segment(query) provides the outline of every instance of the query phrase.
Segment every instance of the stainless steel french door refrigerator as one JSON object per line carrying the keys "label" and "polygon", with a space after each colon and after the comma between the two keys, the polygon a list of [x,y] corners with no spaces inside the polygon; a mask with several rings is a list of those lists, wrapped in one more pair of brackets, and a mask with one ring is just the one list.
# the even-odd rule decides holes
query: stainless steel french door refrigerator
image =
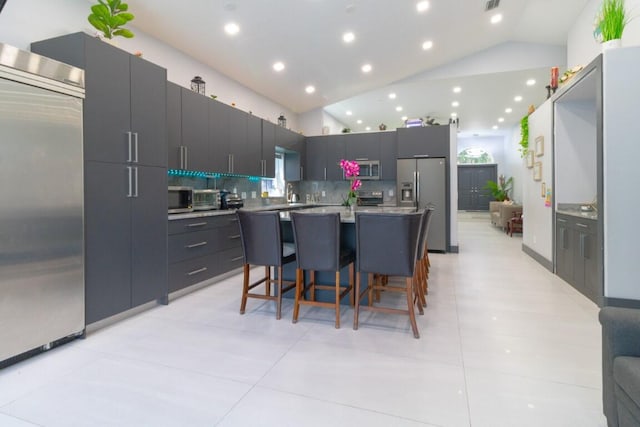
{"label": "stainless steel french door refrigerator", "polygon": [[0,43],[0,368],[27,354],[42,350],[84,332],[83,169],[82,144],[82,118],[84,74],[82,70],[33,54]]}
{"label": "stainless steel french door refrigerator", "polygon": [[397,160],[397,206],[413,206],[420,210],[431,205],[434,209],[427,240],[429,251],[447,252],[447,229],[448,205],[446,171],[446,158],[410,158]]}

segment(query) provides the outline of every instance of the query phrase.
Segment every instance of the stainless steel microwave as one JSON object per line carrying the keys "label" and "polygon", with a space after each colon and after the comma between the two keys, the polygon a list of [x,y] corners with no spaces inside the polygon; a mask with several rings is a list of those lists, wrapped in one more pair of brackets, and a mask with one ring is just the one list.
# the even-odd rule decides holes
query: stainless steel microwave
{"label": "stainless steel microwave", "polygon": [[356,160],[360,168],[358,179],[365,180],[379,180],[381,175],[381,166],[379,160],[357,159]]}
{"label": "stainless steel microwave", "polygon": [[193,212],[193,187],[172,186],[168,186],[168,213],[178,213]]}

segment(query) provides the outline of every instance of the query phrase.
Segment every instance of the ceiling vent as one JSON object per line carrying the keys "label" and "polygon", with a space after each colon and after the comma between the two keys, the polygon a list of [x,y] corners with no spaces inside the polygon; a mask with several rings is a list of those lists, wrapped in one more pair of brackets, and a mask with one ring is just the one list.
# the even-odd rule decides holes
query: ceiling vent
{"label": "ceiling vent", "polygon": [[485,5],[485,11],[489,11],[494,9],[498,7],[500,3],[500,0],[488,0]]}

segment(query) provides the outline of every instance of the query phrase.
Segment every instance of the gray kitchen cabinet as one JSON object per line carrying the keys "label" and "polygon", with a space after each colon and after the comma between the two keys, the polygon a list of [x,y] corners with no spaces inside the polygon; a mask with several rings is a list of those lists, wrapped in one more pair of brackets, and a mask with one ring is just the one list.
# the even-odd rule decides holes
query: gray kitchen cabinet
{"label": "gray kitchen cabinet", "polygon": [[380,150],[380,138],[378,133],[368,133],[348,134],[344,136],[345,144],[345,158],[351,160],[380,160],[381,153]]}
{"label": "gray kitchen cabinet", "polygon": [[434,157],[449,157],[449,151],[450,129],[448,125],[404,128],[397,128],[398,158],[405,158],[425,156]]}
{"label": "gray kitchen cabinet", "polygon": [[327,137],[319,136],[315,137],[309,137],[306,141],[306,163],[304,180],[312,181],[327,180],[326,172],[327,158],[327,145],[326,141]]}
{"label": "gray kitchen cabinet", "polygon": [[195,171],[203,171],[208,172],[212,170],[212,166],[210,160],[209,127],[208,123],[209,119],[208,98],[202,95],[185,88],[181,88],[182,130],[181,128],[183,153],[183,169]]}
{"label": "gray kitchen cabinet", "polygon": [[381,178],[383,180],[390,180],[395,181],[397,178],[396,174],[397,168],[397,160],[398,156],[397,151],[397,133],[389,131],[390,132],[382,132],[378,133],[380,140],[380,156]]}
{"label": "gray kitchen cabinet", "polygon": [[330,181],[336,181],[345,179],[344,178],[343,170],[339,166],[339,161],[346,158],[346,145],[347,135],[333,135],[328,137],[324,137],[327,145],[326,150],[327,154],[326,161],[326,179]]}
{"label": "gray kitchen cabinet", "polygon": [[209,144],[211,148],[211,171],[216,172],[226,173],[230,172],[230,155],[229,148],[230,128],[229,123],[232,107],[215,100],[208,100],[208,107]]}
{"label": "gray kitchen cabinet", "polygon": [[262,145],[261,150],[262,154],[261,158],[262,164],[262,171],[261,176],[273,178],[275,177],[275,167],[276,133],[276,125],[266,120],[261,120],[262,132]]}
{"label": "gray kitchen cabinet", "polygon": [[570,284],[580,292],[597,303],[602,294],[602,282],[599,275],[599,255],[597,233],[597,221],[590,219],[556,213],[556,274]]}
{"label": "gray kitchen cabinet", "polygon": [[183,169],[182,161],[184,154],[182,150],[182,114],[181,87],[175,83],[167,82],[167,114],[168,168],[173,169]]}
{"label": "gray kitchen cabinet", "polygon": [[231,214],[219,215],[188,219],[170,220],[168,229],[169,243],[169,291],[173,292],[238,268],[242,265],[243,257],[238,224],[236,216]]}
{"label": "gray kitchen cabinet", "polygon": [[306,138],[302,135],[280,126],[275,125],[275,145],[283,150],[285,154],[284,160],[285,164],[285,181],[299,181],[305,179],[310,179],[305,172]]}
{"label": "gray kitchen cabinet", "polygon": [[167,204],[167,97],[166,70],[114,47],[84,33],[76,33],[32,43],[32,51],[84,69],[86,82],[83,118],[84,183],[85,187],[85,283],[86,323],[90,324],[138,305],[167,296],[167,249],[166,226]]}
{"label": "gray kitchen cabinet", "polygon": [[573,282],[574,272],[574,258],[573,253],[575,250],[573,246],[574,240],[572,224],[573,220],[570,216],[557,214],[556,219],[556,274],[569,283]]}

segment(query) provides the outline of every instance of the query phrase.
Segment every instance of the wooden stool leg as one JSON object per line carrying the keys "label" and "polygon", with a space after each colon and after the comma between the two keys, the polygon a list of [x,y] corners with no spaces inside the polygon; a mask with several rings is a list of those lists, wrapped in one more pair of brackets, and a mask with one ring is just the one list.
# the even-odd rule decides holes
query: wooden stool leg
{"label": "wooden stool leg", "polygon": [[265,295],[270,297],[271,293],[271,269],[269,266],[265,266],[265,276],[266,280],[265,285]]}
{"label": "wooden stool leg", "polygon": [[351,290],[350,293],[350,304],[353,308],[354,304],[354,290],[355,282],[354,284],[355,278],[355,268],[354,264],[356,263],[351,263],[349,266],[349,286]]}
{"label": "wooden stool leg", "polygon": [[413,298],[413,282],[412,278],[407,277],[406,279],[406,290],[407,296],[408,312],[415,339],[420,337],[417,326],[414,309]]}
{"label": "wooden stool leg", "polygon": [[361,273],[357,271],[356,275],[355,290],[355,296],[354,294],[355,301],[354,314],[353,329],[356,330],[358,329],[359,314],[360,296]]}
{"label": "wooden stool leg", "polygon": [[292,323],[297,323],[298,319],[299,311],[299,300],[302,293],[304,289],[304,284],[302,280],[303,276],[303,271],[300,269],[296,269],[296,285],[295,292],[294,307]]}
{"label": "wooden stool leg", "polygon": [[373,273],[369,273],[368,276],[368,305],[371,306],[373,305],[373,300],[374,294],[373,290],[376,283],[376,278]]}
{"label": "wooden stool leg", "polygon": [[281,307],[282,303],[283,283],[283,268],[282,266],[278,266],[278,272],[277,270],[278,277],[277,281],[278,285],[277,293],[278,291],[277,300],[277,308],[276,319],[279,320],[281,319]]}
{"label": "wooden stool leg", "polygon": [[340,273],[338,269],[335,274],[335,328],[338,329],[340,328],[340,290],[341,292],[340,285]]}
{"label": "wooden stool leg", "polygon": [[240,314],[244,314],[248,297],[249,279],[249,273],[250,269],[249,264],[244,264],[243,273],[243,288],[242,297],[241,301]]}
{"label": "wooden stool leg", "polygon": [[310,294],[311,292],[310,299],[311,301],[315,301],[315,287],[316,283],[315,278],[315,272],[316,271],[312,270],[310,272]]}

